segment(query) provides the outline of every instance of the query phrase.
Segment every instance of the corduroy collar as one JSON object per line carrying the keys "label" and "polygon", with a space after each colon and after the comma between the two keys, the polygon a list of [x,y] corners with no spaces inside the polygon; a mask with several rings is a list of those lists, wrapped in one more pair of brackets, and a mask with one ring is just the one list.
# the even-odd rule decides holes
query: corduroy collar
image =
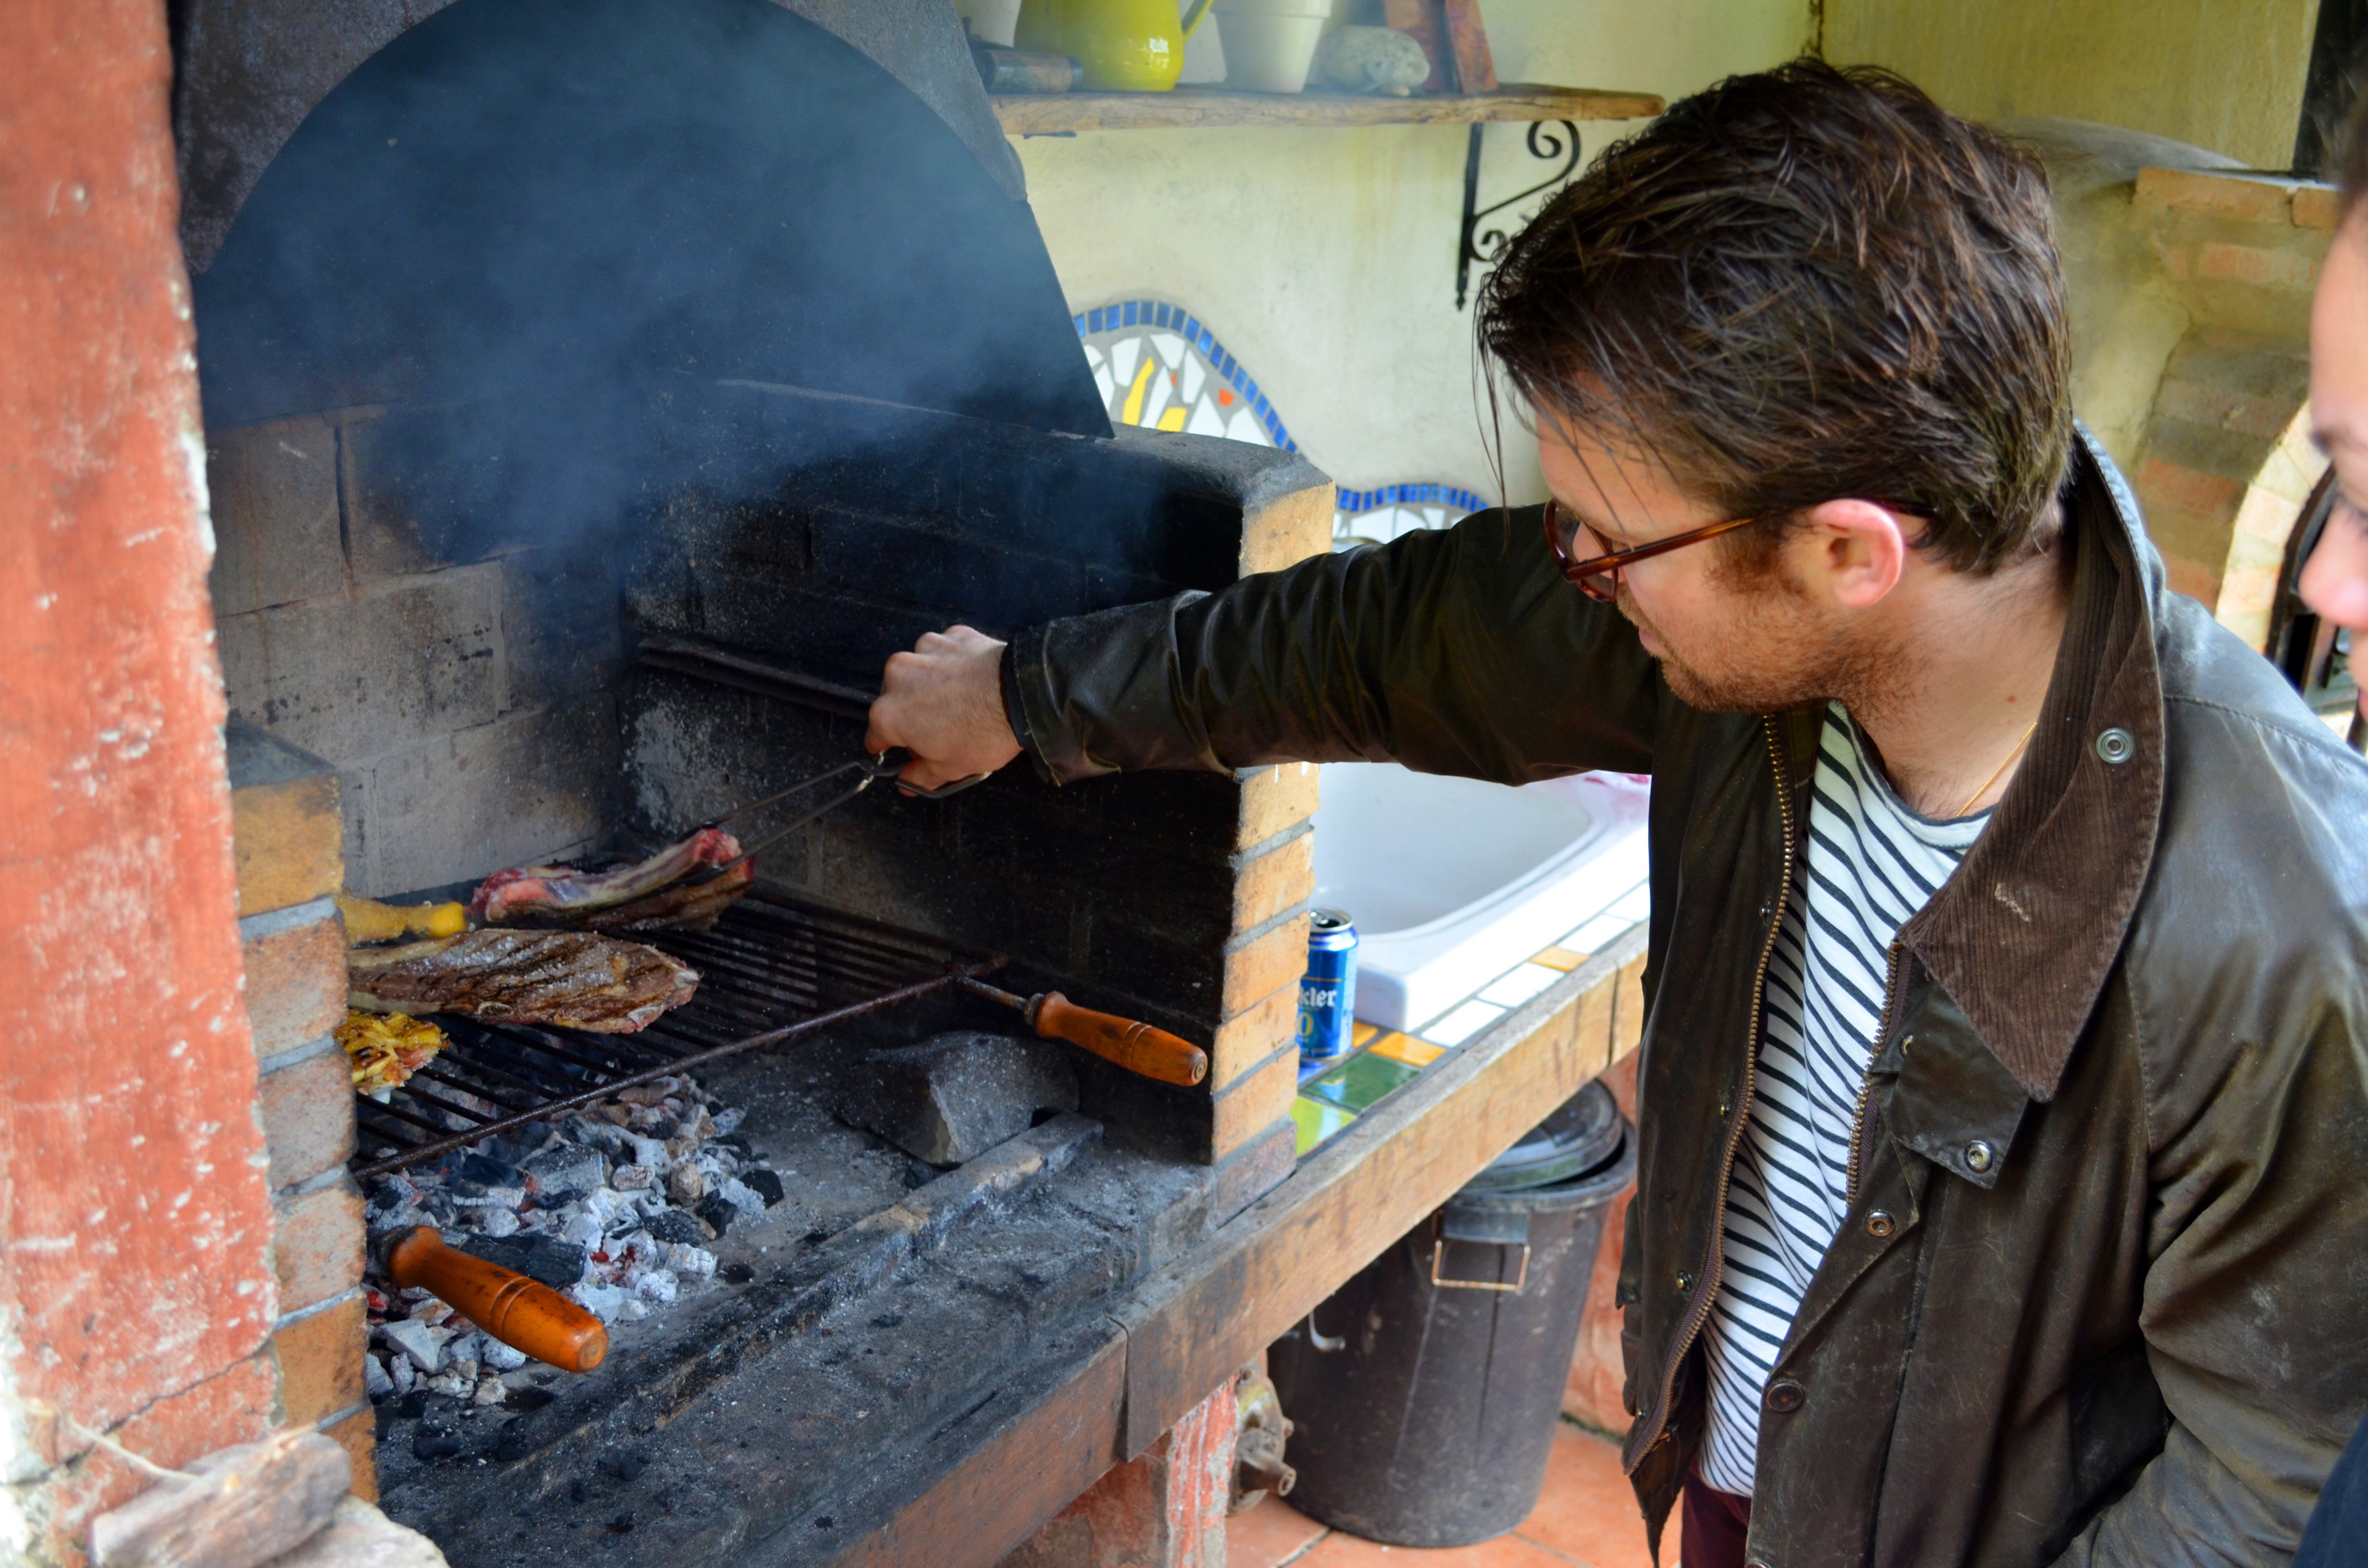
{"label": "corduroy collar", "polygon": [[2052,1099],[2123,944],[2155,854],[2164,798],[2165,709],[2155,633],[2163,572],[2124,481],[2085,428],[2078,433],[2064,503],[2075,556],[2071,604],[2061,647],[2029,752],[1973,849],[1930,903],[1902,928],[1899,938],[1947,991],[1998,1061],[2039,1101]]}

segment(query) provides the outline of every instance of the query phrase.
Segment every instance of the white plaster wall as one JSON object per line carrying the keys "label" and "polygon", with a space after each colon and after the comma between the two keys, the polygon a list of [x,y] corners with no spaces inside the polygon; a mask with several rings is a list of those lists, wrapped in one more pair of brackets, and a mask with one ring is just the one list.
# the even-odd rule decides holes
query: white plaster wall
{"label": "white plaster wall", "polygon": [[[1171,301],[1193,310],[1258,381],[1304,453],[1346,487],[1439,480],[1497,494],[1478,412],[1470,312],[1453,307],[1453,277],[1466,139],[1465,128],[1398,126],[1348,130],[1248,129],[1119,131],[1017,140],[1033,206],[1073,312],[1134,297]],[[1486,16],[1500,79],[1654,92],[1673,99],[1730,74],[1765,68],[1799,53],[1810,31],[1807,0],[1700,0],[1683,6],[1641,6],[1607,0],[1486,0]],[[1516,124],[1488,128],[1482,204],[1537,180]],[[1544,496],[1525,434],[1508,424],[1507,487],[1517,503]],[[1587,156],[1634,125],[1582,126]]]}

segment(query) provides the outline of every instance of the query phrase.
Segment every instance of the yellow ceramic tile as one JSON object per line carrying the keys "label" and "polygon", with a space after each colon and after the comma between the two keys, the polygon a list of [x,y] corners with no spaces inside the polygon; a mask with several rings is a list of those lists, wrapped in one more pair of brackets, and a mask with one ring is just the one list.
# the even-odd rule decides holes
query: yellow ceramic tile
{"label": "yellow ceramic tile", "polygon": [[1426,1066],[1444,1053],[1443,1048],[1427,1041],[1394,1032],[1379,1035],[1371,1045],[1372,1053],[1416,1067]]}
{"label": "yellow ceramic tile", "polygon": [[1548,948],[1532,956],[1532,961],[1543,966],[1565,971],[1574,970],[1586,961],[1588,954],[1556,946]]}
{"label": "yellow ceramic tile", "polygon": [[1351,1038],[1351,1050],[1364,1049],[1381,1031],[1379,1025],[1360,1020],[1352,1022]]}
{"label": "yellow ceramic tile", "polygon": [[1296,1153],[1302,1157],[1356,1119],[1356,1112],[1301,1095],[1294,1098],[1292,1108],[1296,1135]]}

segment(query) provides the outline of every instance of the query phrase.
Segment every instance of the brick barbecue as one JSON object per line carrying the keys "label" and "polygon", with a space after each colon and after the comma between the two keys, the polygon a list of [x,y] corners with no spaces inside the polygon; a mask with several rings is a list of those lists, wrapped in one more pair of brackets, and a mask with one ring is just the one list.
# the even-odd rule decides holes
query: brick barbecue
{"label": "brick barbecue", "polygon": [[[1210,1052],[1205,1085],[1156,1085],[1063,1046],[1074,1106],[1030,1104],[1016,1135],[931,1165],[879,1135],[880,1053],[959,1031],[1018,1034],[1013,1016],[951,987],[697,1070],[697,1083],[786,1195],[708,1238],[714,1275],[615,1335],[608,1363],[584,1377],[515,1369],[502,1405],[412,1398],[365,1403],[362,1170],[384,1167],[400,1144],[362,1137],[329,1029],[343,1011],[343,937],[330,893],[441,893],[510,863],[645,851],[699,822],[853,756],[880,663],[923,631],[962,618],[993,631],[1230,580],[1326,547],[1330,483],[1289,452],[1108,428],[1003,145],[943,5],[507,4],[319,8],[211,0],[183,19],[178,108],[218,554],[211,585],[229,704],[248,987],[277,1210],[278,1348],[288,1418],[324,1425],[375,1467],[390,1513],[431,1533],[457,1564],[552,1561],[596,1545],[613,1562],[824,1561],[944,1462],[927,1440],[997,1412],[1107,1341],[1099,1310],[1289,1173],[1294,984],[1304,953],[1314,777],[1301,768],[1053,788],[1017,767],[945,802],[873,791],[762,853],[746,919],[872,921],[907,945],[1170,1029]],[[615,195],[640,183],[735,265],[748,298],[682,284],[686,251]],[[747,98],[752,58],[799,92]],[[552,82],[601,85],[573,103]]]}

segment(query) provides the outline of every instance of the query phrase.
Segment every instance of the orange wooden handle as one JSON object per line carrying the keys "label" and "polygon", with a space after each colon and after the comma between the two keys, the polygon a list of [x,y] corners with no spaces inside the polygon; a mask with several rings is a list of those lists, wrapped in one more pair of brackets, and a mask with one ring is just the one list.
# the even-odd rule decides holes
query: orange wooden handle
{"label": "orange wooden handle", "polygon": [[434,1229],[419,1226],[395,1244],[388,1255],[389,1274],[399,1286],[428,1290],[487,1334],[529,1356],[564,1370],[586,1373],[600,1365],[609,1346],[605,1328],[592,1313],[552,1290],[517,1272],[446,1245]]}
{"label": "orange wooden handle", "polygon": [[1044,994],[1035,1007],[1032,1020],[1041,1036],[1068,1040],[1107,1060],[1151,1079],[1183,1085],[1196,1085],[1205,1079],[1209,1066],[1206,1052],[1180,1038],[1148,1025],[1074,1006],[1058,991]]}

